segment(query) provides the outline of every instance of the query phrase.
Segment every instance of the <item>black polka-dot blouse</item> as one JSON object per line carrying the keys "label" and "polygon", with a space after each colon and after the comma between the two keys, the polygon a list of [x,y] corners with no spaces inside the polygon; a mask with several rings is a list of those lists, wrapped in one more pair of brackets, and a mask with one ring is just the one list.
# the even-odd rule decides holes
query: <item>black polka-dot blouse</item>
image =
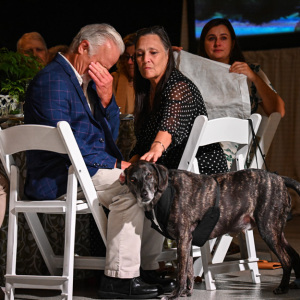
{"label": "black polka-dot blouse", "polygon": [[[156,112],[146,116],[141,129],[136,133],[137,141],[136,145],[132,151],[131,156],[138,154],[140,157],[149,151],[158,131],[166,131],[172,135],[172,142],[157,162],[165,166],[170,169],[177,169],[185,147],[195,118],[199,115],[207,115],[206,107],[200,92],[196,86],[186,77],[179,71],[176,68],[171,74],[162,93],[160,107]],[[200,147],[197,156],[200,173],[205,174],[211,174],[224,172],[228,171],[225,156],[219,144],[214,144]]]}

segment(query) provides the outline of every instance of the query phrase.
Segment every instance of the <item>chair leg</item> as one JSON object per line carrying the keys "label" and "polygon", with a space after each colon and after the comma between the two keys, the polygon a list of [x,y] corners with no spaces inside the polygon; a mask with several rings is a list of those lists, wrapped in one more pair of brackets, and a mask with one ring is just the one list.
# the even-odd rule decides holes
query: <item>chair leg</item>
{"label": "chair leg", "polygon": [[8,284],[6,284],[5,291],[5,300],[14,300],[15,289],[14,289],[12,285]]}
{"label": "chair leg", "polygon": [[224,260],[230,245],[233,238],[229,235],[222,235],[220,239],[218,244],[212,257],[212,263],[214,264],[218,263],[222,263]]}
{"label": "chair leg", "polygon": [[194,272],[194,276],[197,277],[197,276],[201,277],[203,273],[203,269],[202,260],[201,256],[195,259],[193,264]]}
{"label": "chair leg", "polygon": [[[193,269],[194,267],[194,276],[198,276],[201,277],[203,273],[203,266],[201,256],[201,250],[199,247],[200,253],[199,257],[194,260]],[[216,238],[209,240],[209,244],[210,252],[212,252],[214,246],[217,240],[217,238]],[[197,257],[198,252],[196,250],[196,255],[193,255]]]}
{"label": "chair leg", "polygon": [[254,239],[253,230],[246,230],[245,235],[247,247],[248,255],[250,261],[252,261],[254,260],[254,262],[249,263],[250,270],[253,283],[260,283],[260,275],[257,262],[256,260],[258,260],[256,253],[255,244]]}
{"label": "chair leg", "polygon": [[207,241],[201,248],[201,256],[204,274],[205,283],[206,287],[206,290],[216,290],[215,280],[214,279],[213,274],[210,269],[209,267],[212,263],[212,259],[211,254],[209,241]]}
{"label": "chair leg", "polygon": [[[214,252],[211,256],[212,256],[212,264],[221,263],[224,261],[227,251],[233,238],[231,236],[227,235],[223,235],[220,239],[217,246]],[[203,272],[203,268],[201,256],[194,261],[194,276],[202,276]],[[217,240],[217,238],[216,238],[214,239],[209,240],[209,244],[210,252],[211,254]]]}
{"label": "chair leg", "polygon": [[[10,190],[9,213],[8,230],[7,251],[6,274],[11,275],[15,275],[16,273],[17,247],[18,233],[18,214],[15,210],[15,204],[17,200],[18,195],[17,195],[16,191],[18,191],[19,183],[19,173],[17,168],[13,167],[11,169],[11,178],[15,178],[17,180],[13,180],[10,185]],[[11,283],[6,283],[5,288],[5,299],[13,300],[15,291],[14,292],[14,287]]]}
{"label": "chair leg", "polygon": [[74,173],[70,173],[68,176],[67,199],[66,198],[67,206],[65,220],[65,237],[64,254],[63,273],[62,275],[68,278],[63,285],[62,290],[62,298],[65,300],[72,300],[73,292],[73,285],[74,263],[74,258],[75,238],[76,216],[76,210],[77,188],[77,181],[76,177]]}
{"label": "chair leg", "polygon": [[254,239],[253,230],[246,230],[245,235],[247,247],[247,250],[249,259],[256,259],[257,257],[256,252]]}

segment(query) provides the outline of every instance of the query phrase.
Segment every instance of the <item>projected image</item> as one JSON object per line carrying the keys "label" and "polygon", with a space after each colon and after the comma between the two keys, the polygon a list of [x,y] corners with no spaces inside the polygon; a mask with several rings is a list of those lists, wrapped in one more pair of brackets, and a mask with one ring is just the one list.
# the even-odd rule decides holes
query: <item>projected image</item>
{"label": "projected image", "polygon": [[199,38],[203,27],[210,19],[217,18],[226,18],[230,20],[238,36],[260,35],[269,34],[289,33],[293,32],[300,31],[300,0],[291,0],[282,2],[277,0],[229,0],[225,1],[213,0],[208,1],[202,0],[195,0],[195,18],[196,38]]}

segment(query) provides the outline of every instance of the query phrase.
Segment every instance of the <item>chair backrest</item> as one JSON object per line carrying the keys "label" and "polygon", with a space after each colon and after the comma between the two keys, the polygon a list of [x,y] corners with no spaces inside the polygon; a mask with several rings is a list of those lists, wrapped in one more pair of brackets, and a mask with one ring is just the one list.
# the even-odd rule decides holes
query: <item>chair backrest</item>
{"label": "chair backrest", "polygon": [[[269,117],[265,116],[262,116],[262,120],[256,135],[259,141],[258,143],[264,157],[266,156],[268,152],[273,139],[281,119],[281,116],[279,112],[273,112]],[[255,168],[260,169],[264,167],[264,161],[261,154],[259,149],[257,148],[253,157],[250,164],[249,168]]]}
{"label": "chair backrest", "polygon": [[[249,146],[251,144],[252,136],[250,125],[248,119],[243,119],[228,117],[210,120],[206,116],[200,115],[195,120],[188,141],[179,165],[179,169],[199,173],[198,163],[196,157],[197,152],[199,147],[218,142],[233,142],[240,145],[236,158],[238,161],[238,169],[242,169],[244,165],[246,156],[248,152]],[[249,118],[252,120],[254,131],[257,132],[262,117],[258,114],[254,114]]]}
{"label": "chair backrest", "polygon": [[85,198],[92,213],[96,212],[99,214],[95,218],[95,220],[99,229],[104,242],[106,245],[106,227],[107,225],[106,216],[103,209],[99,209],[99,203],[94,185],[93,184],[90,175],[83,159],[75,138],[69,124],[65,121],[59,121],[56,127],[40,125],[21,125],[10,127],[4,130],[0,130],[0,157],[9,178],[11,173],[11,166],[14,162],[12,154],[28,150],[40,150],[51,151],[63,154],[67,154],[69,157],[77,179],[84,193]]}
{"label": "chair backrest", "polygon": [[57,128],[48,126],[36,125],[21,125],[17,126],[10,127],[4,130],[0,130],[0,146],[1,160],[4,166],[6,173],[10,179],[10,167],[14,164],[14,160],[12,154],[28,150],[45,150],[57,152],[63,154],[67,154],[67,151],[58,131]]}

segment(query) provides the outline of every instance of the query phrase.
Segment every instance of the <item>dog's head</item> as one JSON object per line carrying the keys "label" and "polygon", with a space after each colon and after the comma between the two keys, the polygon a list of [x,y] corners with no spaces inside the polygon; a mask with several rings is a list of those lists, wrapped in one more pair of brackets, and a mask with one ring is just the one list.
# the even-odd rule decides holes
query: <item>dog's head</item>
{"label": "dog's head", "polygon": [[161,165],[156,164],[145,161],[139,161],[131,165],[131,166],[124,170],[124,174],[120,174],[120,180],[121,184],[127,184],[128,188],[136,198],[139,206],[142,207],[147,211],[151,210],[155,205],[168,185],[168,169]]}

